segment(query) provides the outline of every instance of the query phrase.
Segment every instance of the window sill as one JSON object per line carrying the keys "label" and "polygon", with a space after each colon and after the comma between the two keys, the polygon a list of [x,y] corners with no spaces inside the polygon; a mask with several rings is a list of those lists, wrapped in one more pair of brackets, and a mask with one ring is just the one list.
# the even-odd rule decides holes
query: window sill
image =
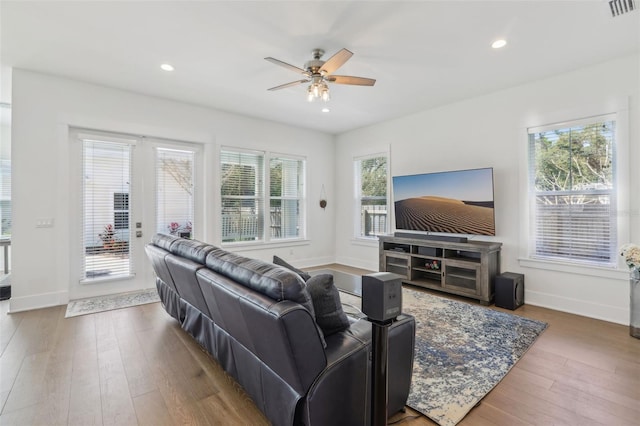
{"label": "window sill", "polygon": [[629,280],[629,271],[620,269],[594,266],[595,265],[578,265],[555,261],[527,258],[518,258],[521,267],[549,270],[573,274],[604,278],[616,280]]}
{"label": "window sill", "polygon": [[248,242],[226,243],[222,244],[221,247],[226,250],[249,251],[255,251],[270,248],[276,248],[300,246],[310,245],[311,241],[304,239],[292,239],[286,240],[264,242]]}
{"label": "window sill", "polygon": [[88,278],[83,279],[79,280],[80,284],[100,284],[108,282],[121,281],[134,279],[136,275],[134,274],[130,274],[128,275],[122,275],[111,277]]}
{"label": "window sill", "polygon": [[378,239],[377,237],[369,238],[360,237],[356,237],[351,240],[351,244],[361,246],[378,248],[379,244]]}

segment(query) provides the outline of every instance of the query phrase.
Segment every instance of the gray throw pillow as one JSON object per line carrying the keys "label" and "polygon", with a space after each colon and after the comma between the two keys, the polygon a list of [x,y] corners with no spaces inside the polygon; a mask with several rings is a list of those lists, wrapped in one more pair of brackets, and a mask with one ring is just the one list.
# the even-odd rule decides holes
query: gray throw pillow
{"label": "gray throw pillow", "polygon": [[298,274],[305,282],[309,280],[311,278],[310,274],[307,273],[301,270],[296,268],[287,262],[283,259],[275,255],[273,257],[273,263],[277,265],[282,266]]}
{"label": "gray throw pillow", "polygon": [[350,326],[349,321],[342,308],[338,290],[334,284],[332,274],[320,274],[311,277],[307,282],[307,289],[311,297],[314,307],[316,322],[322,330],[325,336],[327,336],[346,329]]}

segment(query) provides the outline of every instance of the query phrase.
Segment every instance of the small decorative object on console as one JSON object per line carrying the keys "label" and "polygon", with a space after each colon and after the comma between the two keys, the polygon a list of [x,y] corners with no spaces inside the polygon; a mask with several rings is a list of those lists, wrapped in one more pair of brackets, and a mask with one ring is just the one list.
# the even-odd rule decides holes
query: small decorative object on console
{"label": "small decorative object on console", "polygon": [[438,261],[436,260],[432,260],[434,261],[427,261],[425,264],[425,268],[431,270],[440,270],[440,265]]}

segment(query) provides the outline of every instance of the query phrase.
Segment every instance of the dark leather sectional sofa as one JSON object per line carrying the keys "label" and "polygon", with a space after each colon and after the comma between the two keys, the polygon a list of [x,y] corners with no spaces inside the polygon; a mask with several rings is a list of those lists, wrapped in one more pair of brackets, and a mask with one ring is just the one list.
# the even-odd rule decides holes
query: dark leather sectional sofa
{"label": "dark leather sectional sofa", "polygon": [[[370,423],[370,408],[371,324],[366,319],[349,317],[348,329],[324,337],[314,319],[313,306],[304,281],[294,272],[271,263],[240,256],[198,241],[157,234],[145,248],[157,276],[156,286],[165,310],[218,361],[225,370],[239,382],[270,421],[276,425],[365,425]],[[413,362],[415,322],[413,317],[401,314],[389,330],[389,414],[394,413],[404,408],[408,396]]]}

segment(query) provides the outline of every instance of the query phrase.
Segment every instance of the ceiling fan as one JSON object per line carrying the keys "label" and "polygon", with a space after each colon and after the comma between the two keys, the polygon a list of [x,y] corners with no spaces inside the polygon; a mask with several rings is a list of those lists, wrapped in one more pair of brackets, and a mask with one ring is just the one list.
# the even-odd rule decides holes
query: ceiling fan
{"label": "ceiling fan", "polygon": [[328,83],[332,83],[350,85],[373,86],[377,80],[369,78],[351,76],[337,75],[332,74],[354,55],[352,52],[343,48],[326,61],[320,60],[325,52],[321,49],[315,49],[312,51],[313,59],[305,63],[303,69],[271,57],[264,58],[268,61],[303,75],[304,79],[298,80],[267,89],[270,91],[278,90],[302,84],[310,83],[307,92],[308,100],[312,101],[317,99],[321,99],[326,102],[330,99]]}

